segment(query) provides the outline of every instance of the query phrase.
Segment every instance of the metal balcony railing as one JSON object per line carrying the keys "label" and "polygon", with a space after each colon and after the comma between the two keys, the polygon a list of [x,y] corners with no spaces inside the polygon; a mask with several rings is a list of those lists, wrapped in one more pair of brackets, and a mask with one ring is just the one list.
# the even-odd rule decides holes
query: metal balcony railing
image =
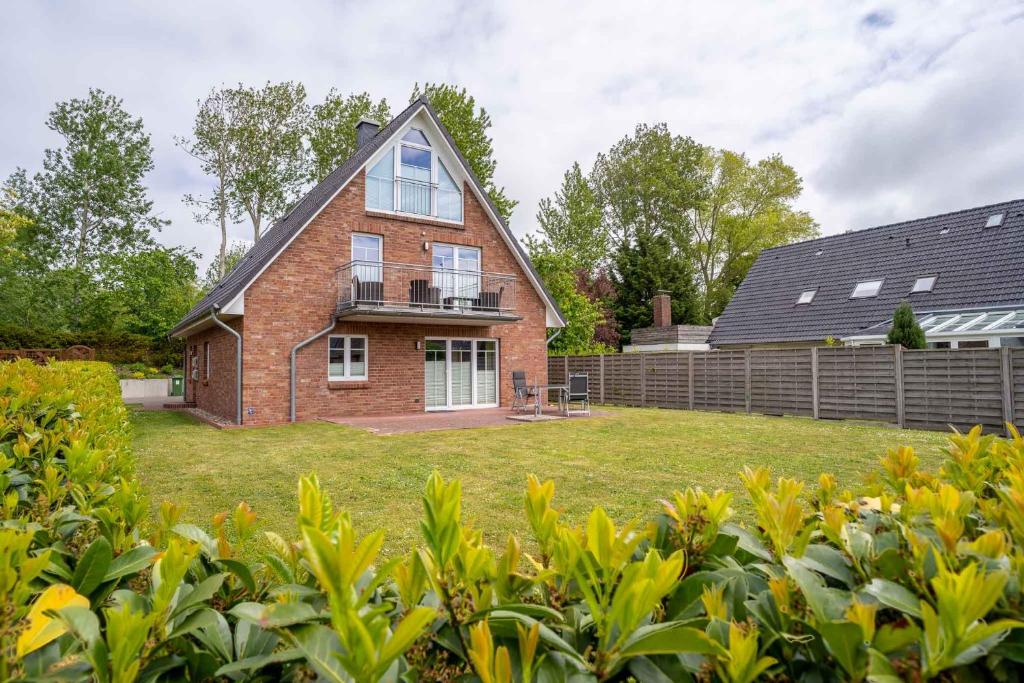
{"label": "metal balcony railing", "polygon": [[339,313],[354,309],[370,309],[385,313],[389,309],[409,312],[436,313],[440,316],[464,315],[469,316],[515,316],[517,278],[513,275],[433,267],[426,265],[353,261],[338,268],[336,274],[338,296],[337,309]]}

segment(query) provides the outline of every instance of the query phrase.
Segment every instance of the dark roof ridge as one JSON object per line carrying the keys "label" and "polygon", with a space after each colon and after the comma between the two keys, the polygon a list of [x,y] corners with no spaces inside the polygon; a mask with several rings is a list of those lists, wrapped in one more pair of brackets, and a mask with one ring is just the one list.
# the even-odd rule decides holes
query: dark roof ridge
{"label": "dark roof ridge", "polygon": [[925,221],[953,216],[960,214],[1024,202],[1024,197],[990,204],[936,214],[919,218],[900,221],[879,225],[853,229],[842,232],[776,246],[764,248],[763,252],[789,247],[799,244],[801,245],[853,235],[886,228],[895,228],[912,224],[917,224]]}

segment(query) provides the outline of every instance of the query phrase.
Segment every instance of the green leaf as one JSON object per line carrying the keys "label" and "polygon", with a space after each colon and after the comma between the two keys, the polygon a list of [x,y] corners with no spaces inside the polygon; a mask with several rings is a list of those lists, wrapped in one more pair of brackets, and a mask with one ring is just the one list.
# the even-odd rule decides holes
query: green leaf
{"label": "green leaf", "polygon": [[172,532],[184,538],[195,542],[200,545],[204,553],[209,557],[217,560],[219,556],[216,543],[204,530],[192,524],[183,523],[179,523],[172,528]]}
{"label": "green leaf", "polygon": [[885,579],[875,578],[861,590],[865,593],[872,596],[885,606],[902,612],[913,617],[921,619],[920,601],[916,595],[901,585]]}
{"label": "green leaf", "polygon": [[78,640],[85,644],[86,648],[91,648],[96,641],[100,639],[101,633],[99,620],[95,613],[89,608],[81,606],[68,606],[57,611],[58,616],[64,623],[69,631],[75,635]]}
{"label": "green leaf", "polygon": [[800,559],[787,556],[782,560],[791,577],[801,590],[816,619],[820,622],[842,619],[844,614],[852,599],[850,593],[826,587],[824,580],[810,568],[809,564]]}
{"label": "green leaf", "polygon": [[869,666],[867,680],[873,683],[903,683],[903,679],[899,675],[886,656],[878,651],[873,649],[869,649]]}
{"label": "green leaf", "polygon": [[920,628],[914,623],[910,621],[904,621],[900,623],[889,623],[879,626],[876,631],[872,647],[881,653],[888,654],[901,650],[916,642],[920,636]]}
{"label": "green leaf", "polygon": [[259,603],[247,602],[236,605],[229,613],[237,618],[253,622],[264,628],[279,628],[313,621],[319,618],[317,611],[310,605],[306,603],[276,603],[265,605]]}
{"label": "green leaf", "polygon": [[325,680],[337,683],[347,683],[350,679],[341,664],[340,657],[342,653],[342,647],[337,635],[332,629],[322,625],[304,625],[288,632],[288,636],[305,657],[310,666]]}
{"label": "green leaf", "polygon": [[201,628],[207,627],[216,622],[217,614],[215,610],[208,608],[201,608],[186,616],[181,622],[176,625],[168,636],[169,640],[191,633]]}
{"label": "green leaf", "polygon": [[113,581],[138,572],[146,568],[153,562],[157,552],[154,548],[148,545],[139,545],[112,560],[102,581],[106,582]]}
{"label": "green leaf", "polygon": [[853,575],[843,554],[835,548],[820,544],[814,544],[808,546],[805,550],[803,557],[804,562],[812,569],[824,575],[841,582],[848,587],[852,586],[854,580]]}
{"label": "green leaf", "polygon": [[761,541],[748,530],[733,523],[727,523],[721,527],[720,533],[735,537],[739,540],[737,544],[739,549],[743,550],[757,558],[766,561],[771,561],[772,557],[771,553]]}
{"label": "green leaf", "polygon": [[283,663],[298,660],[304,657],[303,651],[297,648],[290,648],[283,651],[249,657],[224,665],[215,672],[215,676],[228,676],[229,674],[246,672],[262,668],[271,664]]}
{"label": "green leaf", "polygon": [[555,622],[560,622],[564,621],[564,617],[559,611],[543,605],[521,603],[509,603],[475,612],[465,623],[467,624],[476,622],[486,618],[492,613],[497,610],[508,612],[514,612],[541,620],[546,619]]}
{"label": "green leaf", "polygon": [[707,655],[711,654],[720,655],[726,653],[721,645],[713,640],[702,631],[682,622],[668,622],[641,627],[633,632],[623,643],[620,651],[621,657],[631,657],[643,655],[691,653]]}
{"label": "green leaf", "polygon": [[627,668],[636,680],[646,683],[672,683],[693,681],[692,675],[684,669],[677,658],[637,656],[630,659]]}
{"label": "green leaf", "polygon": [[211,576],[196,584],[190,592],[180,598],[176,606],[172,612],[170,617],[175,618],[189,609],[197,606],[213,597],[222,585],[225,577],[224,573],[219,573]]}
{"label": "green leaf", "polygon": [[488,624],[495,636],[513,639],[518,635],[514,624],[518,623],[528,628],[532,627],[535,623],[539,624],[539,640],[547,648],[561,653],[577,668],[585,669],[586,665],[581,655],[546,625],[526,615],[515,612],[507,612],[500,610],[495,610],[488,615]]}
{"label": "green leaf", "polygon": [[71,584],[79,594],[87,596],[99,586],[107,572],[113,558],[112,547],[105,537],[100,536],[92,542],[81,557],[75,568]]}
{"label": "green leaf", "polygon": [[855,680],[860,679],[863,675],[867,657],[867,651],[863,641],[863,632],[860,626],[848,621],[833,621],[829,622],[819,622],[816,627],[828,649],[851,678]]}
{"label": "green leaf", "polygon": [[242,583],[250,594],[256,594],[256,583],[250,568],[246,563],[238,560],[230,559],[221,559],[217,562],[237,577]]}

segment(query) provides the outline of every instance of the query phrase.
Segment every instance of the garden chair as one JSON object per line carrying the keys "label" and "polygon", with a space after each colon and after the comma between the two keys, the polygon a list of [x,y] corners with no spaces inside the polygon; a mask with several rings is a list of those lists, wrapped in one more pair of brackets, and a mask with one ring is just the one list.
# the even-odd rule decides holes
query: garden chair
{"label": "garden chair", "polygon": [[521,370],[514,370],[512,374],[513,387],[514,391],[512,409],[521,411],[528,408],[531,403],[531,399],[536,400],[536,393],[534,389],[528,385],[525,371]]}
{"label": "garden chair", "polygon": [[[566,410],[566,415],[590,415],[589,386],[589,377],[587,373],[569,374],[569,381],[568,398]],[[573,410],[572,407],[575,402],[580,406],[578,410]]]}

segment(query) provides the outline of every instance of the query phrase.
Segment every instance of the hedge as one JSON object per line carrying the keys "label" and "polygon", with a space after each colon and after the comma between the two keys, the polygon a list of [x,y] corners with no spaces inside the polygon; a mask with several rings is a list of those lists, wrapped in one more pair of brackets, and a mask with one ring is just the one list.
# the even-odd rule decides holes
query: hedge
{"label": "hedge", "polygon": [[1024,439],[983,436],[980,429],[950,437],[947,459],[937,473],[922,472],[912,448],[893,449],[859,491],[840,491],[833,477],[823,473],[813,491],[793,479],[772,479],[767,469],[745,469],[740,475],[757,517],[756,527],[733,523],[730,494],[689,488],[672,493],[650,519],[617,523],[596,507],[582,528],[564,523],[554,502],[555,484],[528,477],[523,503],[535,553],[527,555],[516,537],[494,550],[461,517],[461,485],[433,473],[423,493],[422,545],[401,557],[377,564],[383,529],[361,536],[312,475],[299,480],[296,540],[266,533],[268,549],[258,561],[241,560],[236,549],[256,534],[256,517],[245,504],[214,517],[211,532],[180,522],[178,508],[165,502],[144,541],[138,532],[145,500],[130,482],[129,426],[109,370],[98,364],[57,364],[44,368],[18,363],[0,368],[0,451],[3,455],[4,518],[0,538],[0,592],[4,601],[0,679],[27,677],[109,681],[147,680],[512,681],[660,681],[1019,680],[1024,666],[1021,589],[1024,572]]}
{"label": "hedge", "polygon": [[183,342],[179,339],[154,338],[137,334],[118,332],[69,332],[27,329],[14,326],[0,326],[0,349],[44,348],[49,349],[62,349],[77,345],[84,345],[96,349],[96,359],[114,364],[142,363],[149,367],[161,367],[168,364],[180,367],[183,356]]}

